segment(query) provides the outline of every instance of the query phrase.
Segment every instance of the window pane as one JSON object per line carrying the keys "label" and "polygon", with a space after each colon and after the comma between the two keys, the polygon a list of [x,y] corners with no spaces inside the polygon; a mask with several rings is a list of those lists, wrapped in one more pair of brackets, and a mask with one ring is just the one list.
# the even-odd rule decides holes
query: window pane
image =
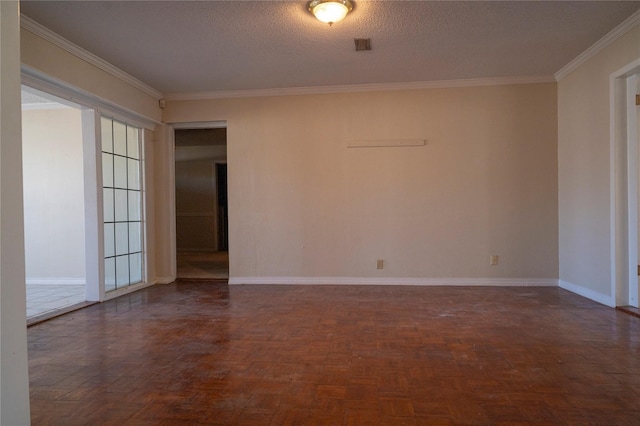
{"label": "window pane", "polygon": [[129,256],[130,262],[130,276],[131,284],[137,283],[142,281],[142,257],[141,253],[136,253],[138,254],[133,254]]}
{"label": "window pane", "polygon": [[102,153],[102,168],[103,182],[103,186],[108,187],[113,187],[113,154],[108,154]]}
{"label": "window pane", "polygon": [[129,216],[128,220],[133,221],[137,221],[141,220],[140,192],[136,191],[128,191],[129,200],[128,211]]}
{"label": "window pane", "polygon": [[115,189],[115,221],[119,222],[128,220],[127,194],[128,191],[120,189]]}
{"label": "window pane", "polygon": [[135,159],[139,159],[139,145],[138,134],[139,130],[134,127],[127,126],[127,156]]}
{"label": "window pane", "polygon": [[103,218],[104,222],[114,222],[114,190],[106,187],[103,191]]}
{"label": "window pane", "polygon": [[126,131],[126,126],[122,123],[113,120],[113,131],[114,149],[114,153],[120,155],[127,156]]}
{"label": "window pane", "polygon": [[128,189],[134,189],[139,190],[140,188],[139,178],[140,164],[139,160],[128,159]]}
{"label": "window pane", "polygon": [[129,256],[125,255],[126,256],[120,256],[116,257],[116,284],[117,288],[129,285],[130,281],[129,280]]}
{"label": "window pane", "polygon": [[102,152],[113,152],[112,133],[112,120],[101,117],[101,136]]}
{"label": "window pane", "polygon": [[115,237],[114,232],[115,228],[113,223],[104,224],[104,257],[111,257],[115,255]]}
{"label": "window pane", "polygon": [[117,188],[127,188],[127,159],[123,157],[114,156],[114,186]]}
{"label": "window pane", "polygon": [[142,204],[143,184],[141,172],[141,129],[103,117],[101,121],[103,132],[103,185],[104,227],[105,273],[106,290],[111,291],[142,280],[144,259],[142,252],[143,247]]}
{"label": "window pane", "polygon": [[105,291],[111,291],[116,288],[115,283],[116,282],[115,278],[116,274],[115,267],[115,258],[109,258],[105,260]]}
{"label": "window pane", "polygon": [[132,253],[141,251],[141,222],[129,222],[129,252]]}
{"label": "window pane", "polygon": [[115,247],[116,255],[122,255],[128,253],[128,223],[115,223]]}

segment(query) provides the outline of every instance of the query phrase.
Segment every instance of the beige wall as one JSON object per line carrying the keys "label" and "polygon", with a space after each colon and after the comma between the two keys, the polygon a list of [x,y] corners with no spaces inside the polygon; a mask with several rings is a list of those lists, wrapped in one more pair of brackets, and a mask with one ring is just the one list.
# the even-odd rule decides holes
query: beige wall
{"label": "beige wall", "polygon": [[613,303],[612,285],[611,238],[611,212],[610,121],[610,75],[619,69],[640,57],[640,27],[636,27],[558,82],[558,128],[559,186],[559,230],[560,280],[573,289],[605,303]]}
{"label": "beige wall", "polygon": [[218,250],[217,211],[218,207],[217,198],[216,162],[226,162],[226,146],[176,146],[175,151],[176,158],[175,173],[176,208],[176,245],[178,251],[214,251]]}
{"label": "beige wall", "polygon": [[[176,161],[175,175],[176,179],[176,245],[178,251],[216,251],[215,215],[216,211],[215,194],[215,164],[213,160],[199,160]],[[184,149],[176,146],[176,151]]]}
{"label": "beige wall", "polygon": [[155,183],[158,176],[163,173],[156,171],[162,169],[156,169],[156,162],[155,153],[156,137],[155,133],[147,129],[143,129],[143,137],[144,153],[143,162],[144,184],[144,195],[145,201],[144,206],[145,226],[146,232],[145,249],[147,252],[147,282],[156,282],[158,278],[158,265],[156,261],[157,253],[157,238],[155,230],[156,224],[156,218],[158,213],[155,207],[156,197]]}
{"label": "beige wall", "polygon": [[66,108],[65,109],[27,110],[22,112],[22,136],[25,231],[26,274],[28,283],[79,284],[85,282],[85,265],[84,248],[85,242],[83,150],[81,113],[78,109]]}
{"label": "beige wall", "polygon": [[[164,115],[165,122],[227,121],[230,220],[230,277],[250,277],[471,278],[558,278],[557,224],[557,157],[556,84],[502,86],[198,101],[170,101]],[[369,139],[427,139],[426,147],[347,148],[348,141]],[[491,267],[487,260],[490,254],[500,255],[500,265]],[[376,271],[376,259],[385,259],[385,269]]]}
{"label": "beige wall", "polygon": [[[175,229],[175,220],[172,209],[175,191],[175,182],[170,171],[174,169],[174,162],[173,129],[166,125],[157,125],[153,133],[153,157],[151,162],[147,159],[146,164],[152,174],[152,183],[153,187],[152,196],[147,192],[148,215],[150,211],[153,212],[153,223],[147,221],[147,230],[153,238],[153,243],[147,240],[149,248],[154,250],[154,264],[156,281],[162,283],[170,283],[176,279],[176,259],[174,235]],[[150,186],[146,181],[147,189]]]}
{"label": "beige wall", "polygon": [[89,63],[77,57],[22,27],[21,32],[21,60],[22,64],[29,66],[51,77],[58,79],[129,110],[139,114],[152,120],[160,121],[161,111],[158,105],[158,100],[151,96]]}

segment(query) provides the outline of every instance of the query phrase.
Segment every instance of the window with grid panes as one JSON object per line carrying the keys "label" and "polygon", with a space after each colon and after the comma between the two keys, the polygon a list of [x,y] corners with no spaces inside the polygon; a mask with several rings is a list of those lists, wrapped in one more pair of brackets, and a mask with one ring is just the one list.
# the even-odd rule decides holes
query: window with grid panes
{"label": "window with grid panes", "polygon": [[103,198],[104,210],[104,245],[105,291],[108,292],[143,281],[143,251],[141,153],[140,129],[106,117],[101,117],[102,145]]}

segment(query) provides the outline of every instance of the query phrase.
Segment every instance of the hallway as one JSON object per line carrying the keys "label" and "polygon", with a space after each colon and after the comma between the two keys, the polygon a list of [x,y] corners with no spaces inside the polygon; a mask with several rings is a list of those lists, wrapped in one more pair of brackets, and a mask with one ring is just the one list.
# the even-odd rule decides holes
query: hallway
{"label": "hallway", "polygon": [[228,252],[177,252],[177,279],[229,279],[229,257]]}

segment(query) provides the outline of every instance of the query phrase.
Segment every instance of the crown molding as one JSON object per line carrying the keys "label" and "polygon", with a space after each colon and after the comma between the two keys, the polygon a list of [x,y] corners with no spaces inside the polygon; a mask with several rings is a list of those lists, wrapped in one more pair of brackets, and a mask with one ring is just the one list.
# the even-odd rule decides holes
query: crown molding
{"label": "crown molding", "polygon": [[161,122],[141,114],[136,111],[121,106],[62,80],[50,76],[22,63],[21,68],[21,83],[31,88],[57,97],[64,101],[68,101],[74,104],[86,107],[98,109],[101,113],[106,114],[147,129],[154,129],[156,125],[161,124]]}
{"label": "crown molding", "polygon": [[575,70],[581,65],[590,59],[610,45],[618,39],[636,27],[640,22],[640,9],[624,21],[583,52],[554,74],[556,81],[559,81]]}
{"label": "crown molding", "polygon": [[158,100],[163,98],[163,94],[159,91],[146,84],[104,60],[64,38],[38,23],[25,15],[21,15],[21,27],[50,42],[56,46],[64,50],[107,73],[125,82]]}
{"label": "crown molding", "polygon": [[281,96],[326,94],[360,92],[383,91],[411,90],[464,87],[505,85],[547,83],[556,81],[553,75],[547,76],[532,76],[485,78],[415,82],[345,85],[264,89],[223,91],[180,93],[170,93],[165,95],[165,99],[169,101],[188,100],[199,100],[237,98]]}

